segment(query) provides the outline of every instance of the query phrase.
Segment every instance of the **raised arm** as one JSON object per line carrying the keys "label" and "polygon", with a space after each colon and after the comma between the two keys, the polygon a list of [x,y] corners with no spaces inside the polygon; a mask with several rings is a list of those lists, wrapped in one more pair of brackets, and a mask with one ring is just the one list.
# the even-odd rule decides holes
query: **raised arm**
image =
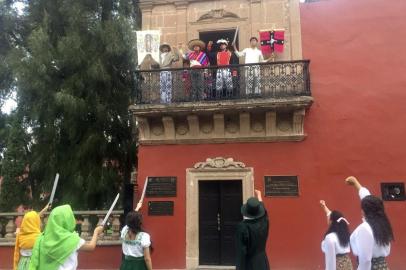
{"label": "raised arm", "polygon": [[40,218],[42,218],[46,211],[47,211],[51,208],[51,204],[49,202],[39,213]]}
{"label": "raised arm", "polygon": [[329,222],[331,211],[327,206],[324,200],[320,200],[320,205],[322,209],[325,213],[327,218],[327,224],[329,224]]}
{"label": "raised arm", "polygon": [[255,195],[260,202],[262,202],[262,194],[260,190],[255,190]]}
{"label": "raised arm", "polygon": [[371,194],[367,188],[363,187],[356,177],[352,176],[348,176],[345,181],[348,185],[353,186],[354,186],[358,193],[360,197],[360,199],[362,199],[367,196]]}
{"label": "raised arm", "polygon": [[103,226],[97,226],[94,231],[91,241],[87,242],[83,245],[82,246],[79,250],[82,251],[93,251],[96,247],[98,235],[99,235],[103,232],[104,228]]}

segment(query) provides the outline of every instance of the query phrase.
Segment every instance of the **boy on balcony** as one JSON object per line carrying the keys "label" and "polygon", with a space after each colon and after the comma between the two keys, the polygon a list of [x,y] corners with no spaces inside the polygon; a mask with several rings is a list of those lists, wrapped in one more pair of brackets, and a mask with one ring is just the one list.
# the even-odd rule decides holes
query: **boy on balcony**
{"label": "boy on balcony", "polygon": [[[231,71],[230,68],[219,68],[216,73],[216,96],[217,98],[222,96],[224,85],[226,86],[227,96],[232,96],[233,86],[233,81],[232,77],[236,75],[236,71]],[[220,52],[217,52],[216,58],[217,62],[217,66],[221,67],[222,66],[227,66],[232,64],[232,59],[233,53],[227,48],[228,44],[228,40],[223,39],[216,41],[220,48]]]}
{"label": "boy on balcony", "polygon": [[192,100],[201,100],[204,87],[205,87],[204,80],[208,73],[200,68],[209,66],[209,60],[206,54],[203,50],[205,49],[205,43],[201,40],[196,39],[189,41],[188,46],[190,52],[184,54],[182,50],[180,51],[184,59],[190,61],[190,67],[195,69],[190,71],[192,87],[192,91],[191,96]]}
{"label": "boy on balcony", "polygon": [[[261,80],[260,71],[260,65],[250,65],[245,67],[245,75],[246,93],[247,95],[254,94],[259,95],[261,86],[260,82]],[[234,43],[233,45],[235,52],[238,57],[245,57],[245,64],[253,64],[257,63],[266,62],[261,51],[257,47],[258,43],[258,39],[255,37],[251,37],[250,42],[251,47],[245,49],[241,52],[239,52]]]}

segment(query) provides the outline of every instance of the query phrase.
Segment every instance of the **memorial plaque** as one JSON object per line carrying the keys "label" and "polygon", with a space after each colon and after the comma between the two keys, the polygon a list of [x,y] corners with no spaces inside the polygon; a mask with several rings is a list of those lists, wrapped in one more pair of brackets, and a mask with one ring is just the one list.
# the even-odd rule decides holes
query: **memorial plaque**
{"label": "memorial plaque", "polygon": [[146,193],[146,197],[176,197],[177,195],[177,178],[175,177],[148,177],[148,183]]}
{"label": "memorial plaque", "polygon": [[299,196],[298,177],[296,176],[265,176],[265,196],[284,197],[294,197]]}
{"label": "memorial plaque", "polygon": [[174,202],[172,201],[152,201],[148,202],[148,215],[151,216],[173,216],[174,214]]}

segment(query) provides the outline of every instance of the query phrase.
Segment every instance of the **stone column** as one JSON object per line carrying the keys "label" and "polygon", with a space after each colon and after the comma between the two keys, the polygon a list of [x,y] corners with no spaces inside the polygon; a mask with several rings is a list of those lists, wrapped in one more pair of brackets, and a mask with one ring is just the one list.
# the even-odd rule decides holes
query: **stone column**
{"label": "stone column", "polygon": [[142,14],[142,30],[151,30],[152,18],[153,0],[148,0],[150,1],[145,1],[139,4]]}
{"label": "stone column", "polygon": [[176,7],[176,36],[176,40],[178,44],[183,42],[185,45],[188,40],[187,33],[187,15],[188,1],[184,0],[179,0],[174,3]]}
{"label": "stone column", "polygon": [[5,229],[5,233],[6,231],[5,237],[6,239],[10,239],[14,238],[15,235],[14,234],[16,230],[15,221],[14,223],[15,217],[13,216],[8,216],[6,217],[8,221],[6,226]]}

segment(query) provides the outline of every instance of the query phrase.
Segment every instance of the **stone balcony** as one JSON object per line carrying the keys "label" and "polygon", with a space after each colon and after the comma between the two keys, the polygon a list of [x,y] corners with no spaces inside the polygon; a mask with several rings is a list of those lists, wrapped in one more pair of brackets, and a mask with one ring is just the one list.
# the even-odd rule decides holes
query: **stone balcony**
{"label": "stone balcony", "polygon": [[[163,70],[141,70],[137,72],[138,90],[135,104],[129,107],[139,131],[139,143],[144,144],[180,144],[270,141],[300,141],[305,138],[304,123],[306,109],[310,107],[313,101],[310,88],[309,60],[299,60],[246,65],[234,65],[222,67],[169,69]],[[216,83],[218,73],[230,73],[230,80],[224,84],[221,89]],[[161,87],[161,80],[164,76],[169,77],[169,87]],[[170,96],[161,91],[171,92]]]}

